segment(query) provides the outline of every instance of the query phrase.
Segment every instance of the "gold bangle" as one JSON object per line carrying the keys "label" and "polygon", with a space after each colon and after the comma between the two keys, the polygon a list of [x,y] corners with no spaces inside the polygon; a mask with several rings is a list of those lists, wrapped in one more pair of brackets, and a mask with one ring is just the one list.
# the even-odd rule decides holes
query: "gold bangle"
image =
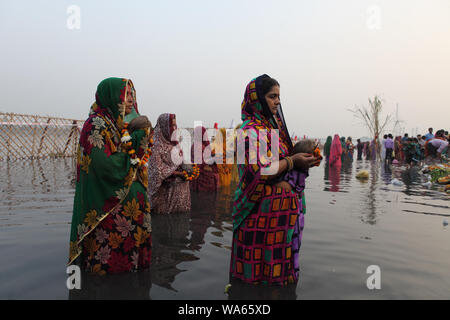
{"label": "gold bangle", "polygon": [[288,164],[288,171],[291,171],[292,170],[294,166],[293,161],[288,155],[287,157],[285,157],[286,160]]}

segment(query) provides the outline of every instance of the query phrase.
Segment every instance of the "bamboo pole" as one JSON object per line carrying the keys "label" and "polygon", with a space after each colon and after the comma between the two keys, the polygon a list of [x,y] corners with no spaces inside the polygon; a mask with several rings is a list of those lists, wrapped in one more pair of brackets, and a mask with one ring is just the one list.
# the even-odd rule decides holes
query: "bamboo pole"
{"label": "bamboo pole", "polygon": [[75,119],[73,122],[73,125],[70,132],[69,136],[67,140],[66,145],[64,149],[63,154],[65,154],[70,142],[71,142],[71,138],[77,128],[77,122]]}
{"label": "bamboo pole", "polygon": [[47,122],[47,123],[46,127],[45,127],[41,138],[39,147],[38,152],[38,158],[41,152],[43,143],[46,133],[48,129],[48,124],[50,123],[51,119],[50,117]]}

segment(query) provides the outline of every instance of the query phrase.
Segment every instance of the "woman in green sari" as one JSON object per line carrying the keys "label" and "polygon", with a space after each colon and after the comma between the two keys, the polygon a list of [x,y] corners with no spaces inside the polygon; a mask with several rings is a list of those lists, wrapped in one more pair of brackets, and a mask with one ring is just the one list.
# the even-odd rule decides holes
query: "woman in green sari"
{"label": "woman in green sari", "polygon": [[[150,153],[149,142],[151,138],[151,125],[147,118],[138,115],[134,87],[131,80],[119,78],[107,78],[97,86],[96,101],[91,108],[91,112],[81,131],[77,160],[77,179],[71,230],[69,264],[78,264],[86,271],[99,274],[128,272],[149,268],[151,259],[151,224],[150,209],[146,190],[148,186],[147,161]],[[135,112],[130,123],[124,122],[125,114]]]}
{"label": "woman in green sari", "polygon": [[324,154],[326,158],[327,163],[328,162],[330,155],[331,146],[332,142],[332,137],[330,136],[328,136],[326,141],[324,145]]}

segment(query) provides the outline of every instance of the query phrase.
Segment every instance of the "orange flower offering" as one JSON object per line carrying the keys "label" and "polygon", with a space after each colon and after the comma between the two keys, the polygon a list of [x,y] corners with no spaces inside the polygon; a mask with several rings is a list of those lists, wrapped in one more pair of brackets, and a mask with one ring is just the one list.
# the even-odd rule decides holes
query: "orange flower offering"
{"label": "orange flower offering", "polygon": [[194,180],[198,178],[200,174],[200,170],[197,165],[193,164],[192,174],[190,174],[185,170],[183,170],[183,174],[186,181],[190,181]]}
{"label": "orange flower offering", "polygon": [[318,162],[313,166],[319,166],[323,158],[320,151],[319,147],[316,147],[313,152],[313,156],[319,159],[318,160]]}

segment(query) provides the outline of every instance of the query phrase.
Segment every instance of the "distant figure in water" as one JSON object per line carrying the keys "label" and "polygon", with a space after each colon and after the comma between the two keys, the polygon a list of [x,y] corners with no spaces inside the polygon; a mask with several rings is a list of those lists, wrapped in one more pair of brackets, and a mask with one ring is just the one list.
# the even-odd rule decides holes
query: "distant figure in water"
{"label": "distant figure in water", "polygon": [[327,163],[329,160],[331,147],[332,141],[332,137],[330,136],[328,136],[326,141],[324,145],[324,155],[326,159]]}
{"label": "distant figure in water", "polygon": [[345,137],[340,137],[341,145],[341,151],[342,149],[341,158],[342,162],[344,162],[347,158],[346,144],[346,140]]}
{"label": "distant figure in water", "polygon": [[342,164],[341,157],[342,151],[342,147],[341,142],[337,133],[334,137],[331,147],[330,155],[329,168],[329,177],[331,185],[330,191],[335,192],[339,192],[340,174]]}
{"label": "distant figure in water", "polygon": [[346,143],[346,148],[345,148],[347,153],[348,159],[351,161],[353,161],[353,157],[354,149],[355,148],[352,142],[352,138],[350,137],[348,137]]}
{"label": "distant figure in water", "polygon": [[363,151],[363,155],[365,159],[365,160],[369,160],[370,158],[369,142],[364,142]]}
{"label": "distant figure in water", "polygon": [[[216,163],[207,164],[213,162],[212,158],[214,155],[213,150],[211,146],[206,132],[206,127],[198,126],[194,128],[194,142],[191,149],[191,159],[192,163],[196,163],[200,170],[200,174],[198,178],[190,183],[191,190],[203,192],[204,191],[212,191],[217,192],[219,185],[219,171]],[[210,158],[205,158],[205,151],[207,148],[209,149],[211,156]],[[195,159],[195,155],[197,152],[201,159]],[[198,164],[195,160],[199,160]]]}
{"label": "distant figure in water", "polygon": [[402,162],[404,159],[403,147],[401,139],[401,136],[397,136],[395,139],[394,144],[394,148],[395,158],[398,162]]}
{"label": "distant figure in water", "polygon": [[342,150],[342,146],[340,138],[339,140],[339,135],[335,134],[334,138],[331,145],[330,156],[330,160],[329,162],[330,166],[341,167],[342,159],[341,161]]}
{"label": "distant figure in water", "polygon": [[357,160],[362,160],[362,157],[364,145],[359,138],[358,140],[357,138],[357,147],[356,145],[357,151]]}

